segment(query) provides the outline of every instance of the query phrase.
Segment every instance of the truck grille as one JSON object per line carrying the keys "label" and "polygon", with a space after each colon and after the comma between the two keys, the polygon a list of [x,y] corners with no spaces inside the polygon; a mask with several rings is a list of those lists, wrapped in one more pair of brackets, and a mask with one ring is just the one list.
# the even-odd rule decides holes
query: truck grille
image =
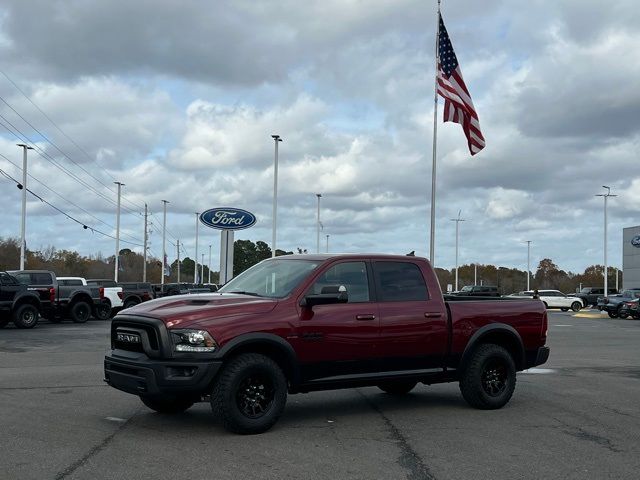
{"label": "truck grille", "polygon": [[[162,349],[162,337],[167,338],[166,329],[160,321],[151,319],[127,317],[121,318],[113,318],[111,328],[111,343],[112,349],[117,349],[147,354],[150,357],[159,357]],[[164,329],[164,336],[162,333],[161,329]]]}

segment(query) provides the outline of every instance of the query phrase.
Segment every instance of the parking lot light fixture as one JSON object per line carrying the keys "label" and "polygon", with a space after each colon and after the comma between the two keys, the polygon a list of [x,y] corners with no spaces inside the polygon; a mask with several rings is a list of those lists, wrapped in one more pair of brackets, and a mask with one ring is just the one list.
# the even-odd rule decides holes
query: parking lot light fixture
{"label": "parking lot light fixture", "polygon": [[20,262],[20,270],[24,270],[25,266],[25,259],[26,251],[25,253],[26,237],[26,204],[27,182],[27,151],[34,148],[24,144],[16,144],[23,149],[23,161],[22,196],[21,226]]}
{"label": "parking lot light fixture", "polygon": [[278,135],[270,135],[274,140],[275,145],[274,162],[274,177],[273,194],[272,217],[272,257],[276,257],[276,238],[277,216],[277,201],[278,179],[278,146],[279,142],[282,142],[282,138]]}
{"label": "parking lot light fixture", "polygon": [[604,243],[603,247],[604,265],[604,297],[608,296],[608,274],[607,251],[607,201],[609,197],[614,197],[618,196],[610,193],[610,186],[601,186],[607,190],[607,194],[597,194],[596,196],[604,197]]}

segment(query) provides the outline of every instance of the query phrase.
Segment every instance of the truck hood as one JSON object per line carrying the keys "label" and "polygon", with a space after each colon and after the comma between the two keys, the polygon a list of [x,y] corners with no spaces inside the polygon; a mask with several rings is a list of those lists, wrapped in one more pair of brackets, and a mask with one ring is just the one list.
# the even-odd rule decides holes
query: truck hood
{"label": "truck hood", "polygon": [[236,294],[220,293],[210,294],[192,294],[173,296],[147,301],[122,311],[121,315],[136,315],[160,319],[170,328],[188,328],[196,325],[200,322],[205,321],[209,324],[214,320],[238,316],[244,316],[267,313],[274,309],[277,304],[277,299]]}

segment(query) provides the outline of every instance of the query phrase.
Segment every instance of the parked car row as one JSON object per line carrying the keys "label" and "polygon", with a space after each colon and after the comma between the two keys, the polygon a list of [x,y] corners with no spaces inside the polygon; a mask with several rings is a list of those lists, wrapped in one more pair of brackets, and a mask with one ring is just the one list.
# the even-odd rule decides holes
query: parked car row
{"label": "parked car row", "polygon": [[148,282],[116,282],[110,279],[86,279],[82,277],[57,277],[54,272],[45,270],[19,270],[15,271],[0,272],[0,329],[12,321],[17,328],[33,328],[38,322],[40,316],[56,324],[68,318],[77,323],[85,323],[91,316],[100,320],[106,320],[112,317],[119,311],[158,297],[182,294],[205,293],[217,291],[219,285],[211,284],[171,283],[161,285]]}
{"label": "parked car row", "polygon": [[620,295],[610,295],[606,297],[599,297],[597,303],[597,308],[602,311],[604,311],[608,314],[610,318],[627,318],[629,315],[626,311],[622,312],[622,316],[626,314],[626,317],[621,316],[621,311],[623,305],[627,302],[631,302],[633,307],[633,301],[640,298],[640,288],[625,289]]}

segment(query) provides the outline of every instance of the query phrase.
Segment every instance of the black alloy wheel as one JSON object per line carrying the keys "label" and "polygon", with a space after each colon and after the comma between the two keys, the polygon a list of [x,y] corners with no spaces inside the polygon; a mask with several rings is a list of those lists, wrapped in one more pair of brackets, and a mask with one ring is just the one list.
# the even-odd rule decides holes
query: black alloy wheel
{"label": "black alloy wheel", "polygon": [[93,314],[96,319],[101,320],[108,320],[111,316],[111,309],[110,305],[106,303],[102,303],[94,307],[94,311]]}
{"label": "black alloy wheel", "polygon": [[459,386],[462,394],[467,403],[473,407],[481,409],[497,409],[503,407],[510,399],[514,391],[516,382],[516,367],[512,356],[504,347],[494,344],[481,344],[474,351],[463,370],[460,379]]}
{"label": "black alloy wheel", "polygon": [[83,301],[78,301],[71,306],[70,311],[70,315],[73,322],[78,323],[85,323],[89,318],[91,314],[91,309],[88,303]]}
{"label": "black alloy wheel", "polygon": [[256,419],[262,417],[269,409],[272,405],[275,397],[275,392],[273,384],[271,380],[267,375],[258,374],[245,378],[240,384],[236,396],[237,407],[247,418]]}
{"label": "black alloy wheel", "polygon": [[285,407],[288,390],[287,380],[280,366],[270,357],[255,353],[245,353],[230,359],[224,366],[212,390],[210,399],[212,410],[228,431],[243,434],[255,434],[267,431],[277,422]]}
{"label": "black alloy wheel", "polygon": [[35,306],[29,304],[25,304],[16,308],[13,314],[13,321],[14,325],[18,328],[25,329],[33,328],[38,323],[38,319],[39,315],[38,310]]}
{"label": "black alloy wheel", "polygon": [[482,387],[486,394],[492,397],[497,397],[505,391],[507,387],[507,382],[508,374],[506,364],[499,359],[493,358],[488,360],[485,365],[481,375],[481,381]]}

